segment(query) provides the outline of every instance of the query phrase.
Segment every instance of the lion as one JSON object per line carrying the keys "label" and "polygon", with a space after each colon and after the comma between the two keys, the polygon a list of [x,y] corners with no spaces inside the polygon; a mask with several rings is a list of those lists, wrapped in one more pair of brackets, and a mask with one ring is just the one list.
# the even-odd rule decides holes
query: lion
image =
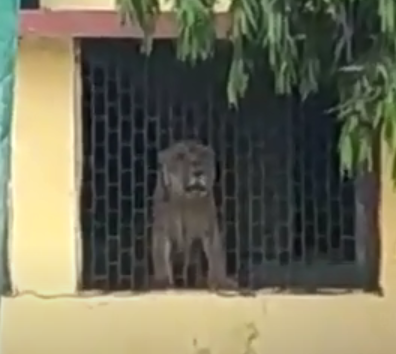
{"label": "lion", "polygon": [[159,168],[153,202],[152,249],[152,257],[155,283],[162,287],[172,287],[174,283],[172,261],[172,256],[175,252],[183,254],[183,275],[186,280],[193,242],[200,241],[208,263],[208,271],[207,280],[209,288],[236,288],[236,283],[226,276],[226,259],[222,240],[220,235],[213,192],[213,187],[215,180],[215,156],[211,148],[193,140],[178,141],[158,154]]}

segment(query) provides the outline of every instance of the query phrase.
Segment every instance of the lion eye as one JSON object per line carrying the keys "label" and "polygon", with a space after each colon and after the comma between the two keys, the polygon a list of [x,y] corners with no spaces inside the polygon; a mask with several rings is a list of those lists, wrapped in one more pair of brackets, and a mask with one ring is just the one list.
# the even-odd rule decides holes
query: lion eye
{"label": "lion eye", "polygon": [[176,155],[176,158],[180,160],[184,159],[185,156],[184,153],[180,152]]}

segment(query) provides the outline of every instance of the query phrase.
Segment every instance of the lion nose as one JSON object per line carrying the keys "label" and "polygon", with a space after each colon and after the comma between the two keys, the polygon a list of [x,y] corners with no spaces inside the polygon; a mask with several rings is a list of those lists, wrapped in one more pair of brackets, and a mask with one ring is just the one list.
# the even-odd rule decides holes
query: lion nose
{"label": "lion nose", "polygon": [[195,170],[197,171],[194,171],[193,176],[199,178],[197,177],[201,177],[203,175],[203,171],[199,170]]}

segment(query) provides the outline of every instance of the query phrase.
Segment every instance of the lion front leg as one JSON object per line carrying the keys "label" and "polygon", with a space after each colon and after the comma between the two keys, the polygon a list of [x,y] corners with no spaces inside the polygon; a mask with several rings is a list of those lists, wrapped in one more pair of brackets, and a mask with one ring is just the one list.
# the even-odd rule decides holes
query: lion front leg
{"label": "lion front leg", "polygon": [[173,272],[171,258],[171,242],[169,238],[163,230],[159,230],[153,232],[152,258],[154,274],[154,283],[155,287],[165,288],[169,287],[173,287],[174,283]]}
{"label": "lion front leg", "polygon": [[213,235],[207,234],[203,241],[203,245],[204,251],[208,261],[208,282],[209,288],[214,289],[222,288],[225,289],[237,289],[238,285],[235,281],[227,276],[226,267],[226,261],[225,252],[217,227]]}

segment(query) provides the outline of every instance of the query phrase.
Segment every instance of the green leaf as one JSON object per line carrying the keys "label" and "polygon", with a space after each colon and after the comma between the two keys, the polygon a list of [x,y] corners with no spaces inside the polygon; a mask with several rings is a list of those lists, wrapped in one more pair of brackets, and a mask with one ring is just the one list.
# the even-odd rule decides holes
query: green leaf
{"label": "green leaf", "polygon": [[[273,89],[276,94],[290,95],[293,89],[299,89],[302,99],[322,89],[337,89],[339,103],[329,111],[337,114],[342,125],[339,147],[342,168],[345,173],[352,174],[363,165],[372,167],[373,136],[379,134],[391,151],[396,166],[396,0],[320,0],[231,0],[229,11],[231,23],[228,39],[233,49],[228,64],[228,81],[226,87],[229,103],[236,107],[246,93],[251,75],[256,75],[256,67],[268,66],[272,73],[274,85]],[[175,0],[174,9],[177,24],[176,53],[179,59],[194,64],[201,60],[206,60],[213,55],[216,38],[214,8],[215,0]],[[144,32],[143,49],[149,54],[153,45],[152,38],[159,13],[159,0],[116,0],[122,21],[127,27],[130,22],[137,22]],[[393,166],[392,176],[396,182],[396,167]],[[267,76],[261,80],[269,81]]]}
{"label": "green leaf", "polygon": [[142,45],[142,51],[147,54],[150,54],[152,49],[152,36],[155,30],[155,26],[160,10],[160,6],[158,0],[116,0],[116,4],[121,16],[121,20],[122,24],[127,25],[131,23],[138,23],[142,29],[144,34],[144,39]]}

